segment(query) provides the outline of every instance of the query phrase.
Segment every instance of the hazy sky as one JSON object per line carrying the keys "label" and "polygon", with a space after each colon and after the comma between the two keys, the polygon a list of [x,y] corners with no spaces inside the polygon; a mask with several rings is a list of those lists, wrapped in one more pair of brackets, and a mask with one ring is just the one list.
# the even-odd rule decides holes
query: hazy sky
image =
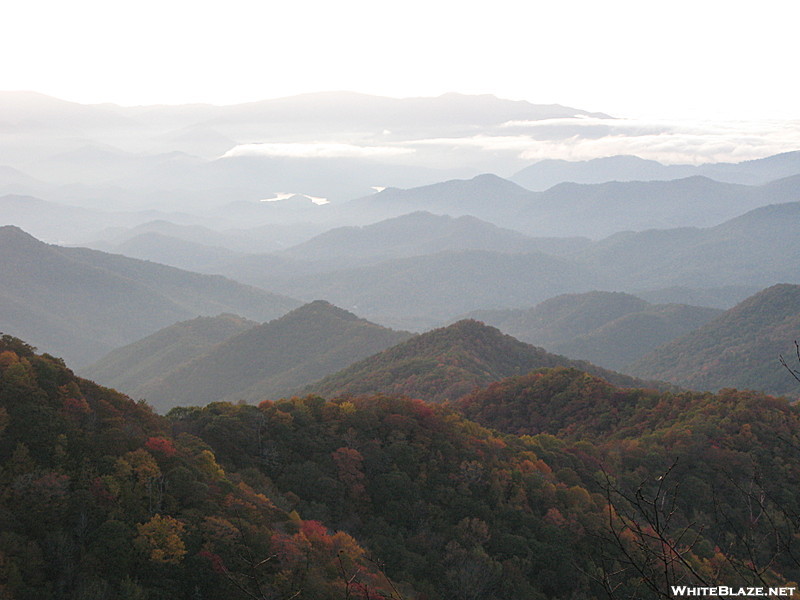
{"label": "hazy sky", "polygon": [[130,104],[203,102],[227,104],[321,90],[350,90],[398,97],[436,95],[446,92],[485,93],[537,103],[557,103],[620,116],[711,119],[800,119],[800,86],[797,75],[799,3],[788,0],[764,0],[740,3],[717,0],[672,0],[668,2],[645,2],[641,0],[514,1],[362,0],[207,1],[203,0],[15,0],[4,5],[0,89],[38,91],[73,101]]}

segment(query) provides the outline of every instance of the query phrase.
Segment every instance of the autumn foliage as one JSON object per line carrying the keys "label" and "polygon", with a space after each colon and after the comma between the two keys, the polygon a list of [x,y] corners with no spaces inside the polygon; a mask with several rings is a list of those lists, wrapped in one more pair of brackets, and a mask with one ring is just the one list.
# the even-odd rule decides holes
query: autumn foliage
{"label": "autumn foliage", "polygon": [[77,377],[55,358],[40,356],[22,342],[2,338],[0,356],[0,598],[239,599],[368,599],[649,598],[671,577],[683,582],[724,581],[729,585],[800,581],[800,493],[800,410],[783,399],[729,389],[717,393],[672,393],[619,388],[576,369],[547,369],[499,381],[447,405],[388,395],[351,396],[329,400],[314,395],[254,405],[221,403],[173,410],[165,419],[153,413],[148,406]]}

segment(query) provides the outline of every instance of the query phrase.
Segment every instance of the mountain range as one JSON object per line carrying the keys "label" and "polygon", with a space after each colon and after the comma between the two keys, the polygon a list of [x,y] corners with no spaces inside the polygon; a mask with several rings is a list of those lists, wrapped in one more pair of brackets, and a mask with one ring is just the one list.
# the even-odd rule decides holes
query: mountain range
{"label": "mountain range", "polygon": [[677,304],[652,304],[627,293],[594,291],[583,294],[559,295],[528,309],[486,310],[472,312],[469,316],[494,326],[520,340],[575,359],[582,359],[606,368],[624,371],[625,366],[665,343],[701,326],[720,315],[723,311],[718,309]]}
{"label": "mountain range", "polygon": [[800,152],[795,151],[780,154],[761,159],[732,163],[713,163],[698,165],[677,164],[668,165],[634,156],[622,155],[598,158],[582,161],[572,161],[553,159],[546,159],[528,166],[508,178],[521,186],[534,191],[543,191],[560,183],[567,182],[582,184],[593,184],[610,182],[647,181],[665,181],[700,176],[707,177],[722,182],[750,185],[762,185],[772,181],[798,174],[800,165]]}
{"label": "mountain range", "polygon": [[157,264],[80,248],[67,248],[44,244],[15,226],[0,227],[0,297],[3,309],[0,313],[0,331],[25,336],[44,351],[62,356],[80,367],[96,360],[111,350],[180,320],[197,316],[230,312],[260,321],[276,317],[300,305],[295,300],[234,282],[223,277],[193,273]]}
{"label": "mountain range", "polygon": [[789,178],[759,185],[723,183],[704,176],[695,176],[667,181],[637,181],[588,184],[560,183],[542,192],[534,192],[494,175],[486,174],[467,180],[453,180],[413,189],[387,189],[370,196],[345,203],[340,208],[348,220],[356,222],[374,221],[421,210],[454,216],[468,215],[533,236],[558,237],[582,236],[598,239],[626,230],[638,231],[688,226],[711,227],[765,205],[798,201],[797,177],[800,170],[800,164]]}
{"label": "mountain range", "polygon": [[792,363],[795,353],[794,340],[800,339],[800,285],[781,284],[770,287],[747,299],[708,323],[652,351],[629,366],[625,371],[643,377],[663,379],[691,389],[716,390],[726,387],[754,389],[773,394],[797,396],[797,383],[781,365],[779,357],[784,356],[788,363]]}
{"label": "mountain range", "polygon": [[790,202],[758,208],[714,227],[702,229],[688,228],[619,233],[578,250],[571,257],[584,267],[594,270],[600,270],[621,289],[632,291],[673,287],[706,288],[729,286],[748,286],[760,289],[779,282],[797,283],[797,272],[794,267],[800,255],[796,232],[800,221],[800,202]]}
{"label": "mountain range", "polygon": [[[0,105],[5,124],[16,134],[0,143],[0,163],[23,174],[7,181],[15,186],[0,192],[23,194],[47,192],[49,199],[94,206],[111,205],[121,209],[139,205],[156,206],[167,193],[174,205],[207,207],[237,200],[258,200],[285,191],[342,200],[364,195],[375,185],[410,187],[454,177],[504,166],[509,160],[518,169],[524,164],[508,152],[498,161],[486,152],[466,147],[443,153],[427,144],[425,140],[464,137],[477,128],[501,132],[503,123],[516,120],[538,120],[591,115],[587,111],[555,105],[540,105],[485,96],[447,94],[437,98],[394,99],[342,92],[313,94],[228,106],[207,105],[126,107],[111,105],[83,105],[29,92],[1,92]],[[44,186],[28,185],[34,180],[46,182]]]}
{"label": "mountain range", "polygon": [[205,353],[215,346],[260,324],[231,314],[222,314],[214,317],[198,317],[168,326],[142,339],[112,351],[95,363],[79,370],[83,376],[123,392],[134,398],[141,398],[142,394],[139,388],[154,380],[162,378],[175,369]]}
{"label": "mountain range", "polygon": [[[456,218],[414,213],[365,227],[333,230],[280,253],[257,255],[236,254],[223,248],[176,242],[177,237],[150,235],[138,254],[155,258],[169,254],[174,262],[203,269],[266,290],[268,294],[239,285],[237,293],[222,293],[224,278],[204,276],[86,249],[48,246],[20,236],[26,245],[58,258],[63,286],[73,278],[62,275],[80,263],[89,263],[98,287],[101,273],[113,272],[115,285],[139,287],[122,296],[127,300],[119,305],[95,298],[85,305],[80,298],[94,288],[89,284],[48,296],[73,307],[56,309],[41,306],[41,296],[24,300],[35,289],[51,289],[58,278],[31,259],[10,271],[13,257],[27,252],[9,238],[8,242],[5,329],[23,334],[46,349],[58,350],[82,366],[116,348],[182,319],[229,312],[262,322],[316,298],[323,298],[384,326],[421,331],[442,324],[474,310],[525,308],[561,294],[617,289],[672,303],[700,303],[726,309],[758,290],[778,282],[796,283],[794,265],[800,257],[800,248],[795,248],[798,202],[761,207],[712,228],[687,228],[621,233],[596,242],[580,238],[532,238],[470,217]],[[74,324],[89,322],[100,328],[105,313],[115,326],[88,336]],[[123,323],[118,313],[128,302],[150,307],[129,310]],[[66,349],[71,330],[85,341]],[[650,327],[665,328],[664,322],[650,314]],[[268,299],[276,308],[265,310],[257,298]],[[98,307],[88,319],[84,306]],[[190,287],[167,283],[172,277]],[[275,292],[300,301],[275,298]],[[214,300],[200,301],[209,292]],[[604,363],[619,368],[621,362]],[[574,355],[570,348],[556,348]],[[169,296],[159,301],[159,293]]]}
{"label": "mountain range", "polygon": [[413,337],[407,332],[387,330],[323,301],[315,301],[265,324],[256,324],[231,315],[198,318],[174,324],[130,345],[112,351],[96,363],[80,370],[82,375],[146,401],[161,411],[190,402],[200,405],[218,401],[278,399],[300,393],[312,393],[329,397],[347,394],[402,394],[437,402],[450,400],[492,381],[546,367],[562,366],[584,369],[623,386],[648,386],[665,388],[665,384],[649,383],[600,368],[585,361],[571,360],[521,342],[481,322],[466,320]]}
{"label": "mountain range", "polygon": [[[283,254],[247,256],[218,265],[211,270],[264,289],[303,299],[324,298],[377,322],[408,329],[426,329],[474,310],[530,307],[558,294],[587,292],[593,290],[616,290],[636,294],[651,292],[656,303],[692,304],[695,300],[717,308],[728,308],[755,292],[777,282],[797,282],[794,265],[800,258],[798,245],[798,202],[760,207],[714,227],[665,229],[620,233],[595,242],[579,238],[525,238],[471,221],[472,229],[460,238],[452,237],[454,221],[423,214],[389,220],[379,225],[333,232],[299,247],[301,259],[290,258],[292,249]],[[439,247],[450,247],[450,251],[424,255],[426,241],[415,247],[416,231],[420,231],[420,241],[441,224]],[[501,241],[510,252],[466,248],[491,247],[485,240]],[[417,256],[380,259],[396,254],[417,252]],[[359,262],[373,265],[343,267]],[[339,245],[343,234],[351,241]],[[359,259],[349,257],[358,249]],[[392,239],[402,240],[398,247]]]}
{"label": "mountain range", "polygon": [[316,271],[294,267],[293,263],[282,265],[272,257],[254,258],[252,263],[246,261],[219,270],[231,278],[282,294],[310,301],[314,298],[325,298],[337,305],[356,312],[371,320],[394,327],[419,330],[428,328],[480,307],[510,307],[531,305],[560,293],[587,291],[604,287],[602,277],[575,262],[539,252],[516,254],[478,250],[461,250],[389,260],[378,264],[327,271]]}
{"label": "mountain range", "polygon": [[[17,133],[0,148],[0,180],[19,193],[26,186],[59,201],[14,194],[0,198],[1,219],[33,227],[38,236],[63,243],[83,239],[104,252],[10,240],[5,264],[4,319],[0,325],[82,366],[107,352],[180,320],[229,312],[260,323],[274,319],[306,302],[322,298],[381,325],[423,332],[475,311],[521,311],[517,313],[480,312],[480,317],[553,350],[618,368],[716,314],[701,307],[659,306],[666,303],[729,308],[756,291],[780,282],[796,284],[798,197],[798,152],[737,163],[667,166],[625,155],[582,162],[544,161],[518,169],[508,180],[488,172],[474,177],[445,178],[445,171],[474,168],[467,145],[442,162],[426,160],[435,152],[430,140],[464,139],[478,129],[488,137],[520,131],[538,120],[556,137],[586,118],[607,126],[614,118],[571,108],[466,96],[396,100],[353,94],[320,94],[228,107],[147,107],[85,106],[27,93],[2,93],[0,104],[10,110],[6,125]],[[599,290],[636,294],[660,305],[631,309],[570,335],[568,329],[602,308],[582,304],[570,318],[542,317],[563,327],[562,337],[513,321],[539,303],[563,295],[555,304],[570,313],[566,296]],[[170,210],[143,210],[139,193],[162,195],[168,189]],[[312,187],[318,174],[333,194]],[[219,275],[244,284],[193,274],[187,270]],[[288,185],[303,174],[309,190]],[[341,132],[361,132],[342,145]],[[404,168],[410,179],[394,178]]]}
{"label": "mountain range", "polygon": [[[421,599],[600,597],[607,585],[627,597],[644,597],[642,585],[668,595],[672,575],[699,585],[718,573],[737,587],[763,579],[778,586],[799,576],[791,557],[798,524],[780,518],[796,508],[797,498],[789,476],[800,469],[795,444],[800,426],[797,407],[784,400],[750,392],[680,393],[618,387],[575,368],[552,368],[503,379],[446,405],[385,394],[327,400],[313,395],[254,405],[216,402],[206,407],[180,407],[163,416],[113,390],[78,377],[58,358],[36,354],[26,342],[4,334],[0,339],[0,466],[8,484],[0,498],[5,524],[0,541],[5,569],[4,594],[18,598],[81,596],[129,598],[343,597],[348,596]],[[674,561],[673,539],[689,540],[681,555],[691,567]],[[761,518],[742,508],[757,500]],[[475,328],[475,323],[463,322],[450,333]],[[732,534],[744,528],[752,534],[746,541]],[[631,510],[648,505],[654,512]]]}
{"label": "mountain range", "polygon": [[[451,212],[419,204],[404,211],[427,210],[459,216],[469,214],[487,220],[487,203],[496,205],[496,224],[536,235],[587,235],[597,238],[625,229],[685,226],[711,226],[757,205],[761,185],[800,173],[796,151],[738,163],[665,165],[629,156],[612,156],[585,162],[541,161],[531,165],[523,141],[535,147],[538,134],[528,127],[546,126],[548,141],[573,140],[597,134],[612,135],[616,119],[600,113],[556,105],[540,105],[485,96],[444,95],[437,98],[394,99],[347,93],[322,93],[229,106],[206,105],[125,107],[110,105],[82,105],[28,92],[0,92],[0,103],[10,135],[0,140],[0,195],[34,196],[50,202],[103,212],[106,227],[135,227],[142,224],[141,212],[153,209],[153,220],[166,204],[179,224],[234,228],[322,221],[327,227],[361,225],[403,214],[389,209],[400,196],[445,193],[440,187],[465,188],[459,203],[472,211]],[[99,215],[85,221],[73,220],[78,229],[39,231],[32,223],[10,222],[52,242],[85,244],[93,238],[84,234]],[[594,224],[570,222],[570,206],[602,206],[617,219]],[[381,188],[390,188],[380,201],[332,210]],[[525,210],[512,210],[510,200],[531,193]],[[570,181],[572,185],[544,196],[537,195]],[[309,198],[326,199],[334,206],[317,206]],[[674,179],[696,180],[693,184],[667,185]],[[491,183],[492,172],[513,180]],[[658,198],[671,199],[675,210]],[[648,216],[643,208],[660,211]],[[590,119],[595,129],[582,127]],[[704,177],[718,184],[699,183]],[[468,179],[482,173],[473,184]]]}
{"label": "mountain range", "polygon": [[648,382],[610,371],[585,362],[568,359],[522,342],[478,321],[463,320],[449,326],[429,331],[360,361],[305,388],[304,392],[328,397],[353,396],[376,394],[402,395],[434,402],[453,400],[500,379],[524,374],[541,368],[572,367],[598,375],[617,385],[629,387],[659,387],[666,390],[669,386],[652,381]]}
{"label": "mountain range", "polygon": [[291,396],[310,383],[366,357],[409,338],[411,334],[378,326],[323,301],[316,301],[300,307],[277,319],[251,327],[241,327],[241,331],[212,344],[210,340],[187,349],[185,342],[178,338],[181,359],[138,376],[137,357],[163,353],[163,339],[173,340],[180,335],[180,330],[197,331],[208,340],[203,332],[211,323],[190,322],[179,326],[179,332],[174,326],[127,347],[117,350],[86,371],[101,382],[110,384],[117,382],[124,391],[145,399],[159,410],[165,411],[173,407],[187,404],[202,405],[218,401],[257,401]]}
{"label": "mountain range", "polygon": [[467,250],[482,250],[509,253],[519,253],[538,250],[541,244],[537,240],[513,230],[501,228],[468,215],[455,218],[445,215],[435,215],[421,210],[360,227],[350,226],[332,229],[284,251],[280,254],[293,259],[311,261],[324,261],[341,268],[380,262],[391,259]]}
{"label": "mountain range", "polygon": [[791,339],[799,338],[797,296],[800,286],[783,284],[766,289],[726,311],[681,305],[653,305],[630,294],[603,292],[558,296],[526,310],[478,311],[473,314],[514,333],[515,338],[472,318],[417,335],[385,329],[323,301],[313,302],[263,325],[230,315],[198,318],[172,325],[130,345],[115,350],[95,364],[80,370],[82,374],[146,400],[161,410],[188,402],[205,403],[221,400],[257,400],[308,393],[326,396],[377,394],[401,394],[437,402],[453,400],[493,381],[543,368],[568,367],[595,374],[618,386],[669,389],[669,383],[686,388],[715,390],[730,384],[770,393],[796,395],[794,380],[779,363],[781,354],[791,363],[793,352]]}
{"label": "mountain range", "polygon": [[[736,163],[699,164],[709,153],[698,152],[683,166],[618,155],[586,162],[531,161],[554,149],[563,155],[643,141],[629,121],[573,108],[475,96],[393,99],[346,93],[313,94],[228,107],[79,105],[32,93],[0,93],[0,562],[0,597],[133,600],[222,598],[468,600],[673,597],[676,583],[694,589],[790,586],[799,579],[800,394],[800,279],[800,151]],[[752,140],[734,152],[757,156],[775,140]],[[650,145],[650,155],[681,152],[669,141]],[[668,130],[652,123],[646,136]]]}

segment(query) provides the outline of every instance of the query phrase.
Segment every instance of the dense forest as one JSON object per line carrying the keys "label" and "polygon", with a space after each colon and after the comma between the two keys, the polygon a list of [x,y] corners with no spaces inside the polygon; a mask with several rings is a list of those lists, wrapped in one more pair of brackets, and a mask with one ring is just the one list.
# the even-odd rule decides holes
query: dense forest
{"label": "dense forest", "polygon": [[380,394],[327,399],[314,395],[252,405],[216,402],[203,407],[180,407],[161,417],[147,405],[75,376],[62,362],[7,334],[0,341],[0,475],[4,481],[0,498],[0,598],[236,599],[372,599],[666,598],[670,584],[784,586],[800,580],[800,502],[791,483],[800,477],[800,410],[784,399],[730,389],[718,393],[670,392],[618,387],[575,368],[557,367],[504,379],[447,404]]}

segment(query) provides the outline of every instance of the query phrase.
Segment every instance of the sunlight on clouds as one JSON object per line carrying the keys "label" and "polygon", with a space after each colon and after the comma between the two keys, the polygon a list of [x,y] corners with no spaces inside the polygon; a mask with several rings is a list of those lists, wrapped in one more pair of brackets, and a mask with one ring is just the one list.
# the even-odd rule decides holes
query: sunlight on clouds
{"label": "sunlight on clouds", "polygon": [[400,144],[410,146],[439,146],[453,148],[473,148],[482,150],[522,152],[536,141],[529,136],[518,135],[512,136],[475,135],[477,136],[445,138],[431,138],[400,142]]}
{"label": "sunlight on clouds", "polygon": [[286,200],[297,197],[300,198],[304,198],[311,201],[314,204],[320,206],[331,203],[327,198],[311,196],[306,194],[280,192],[276,192],[274,198],[266,198],[259,200],[262,202],[277,202]]}
{"label": "sunlight on clouds", "polygon": [[469,147],[492,151],[516,151],[521,159],[533,161],[546,159],[581,160],[618,155],[634,155],[668,164],[699,164],[711,162],[736,162],[760,158],[800,148],[800,121],[669,121],[581,117],[550,119],[535,121],[510,121],[500,126],[500,130],[513,131],[514,135],[484,135],[465,138],[418,140],[411,145],[439,145],[447,147]]}
{"label": "sunlight on clouds", "polygon": [[316,197],[304,194],[304,196],[308,199],[314,204],[319,205],[323,205],[328,204],[331,202],[326,198],[320,197]]}
{"label": "sunlight on clouds", "polygon": [[264,202],[275,202],[284,200],[288,199],[292,197],[297,194],[291,193],[277,192],[273,198],[265,198],[259,201]]}
{"label": "sunlight on clouds", "polygon": [[576,136],[562,140],[538,141],[520,152],[520,157],[529,160],[537,160],[547,158],[561,158],[573,160],[584,160],[598,157],[628,154],[669,164],[699,164],[711,162],[737,162],[760,158],[800,148],[800,121],[780,122],[715,122],[703,121],[661,122],[647,122],[635,120],[627,120],[614,124],[615,133],[597,138]]}
{"label": "sunlight on clouds", "polygon": [[411,154],[415,151],[410,148],[383,146],[360,146],[342,143],[253,143],[238,145],[224,154],[223,158],[246,156],[282,157],[291,158],[376,158]]}
{"label": "sunlight on clouds", "polygon": [[619,155],[633,155],[667,164],[700,164],[714,162],[740,162],[800,149],[800,121],[712,121],[694,120],[672,121],[666,120],[580,116],[529,121],[509,121],[484,134],[464,137],[436,137],[407,140],[373,146],[331,142],[273,142],[242,144],[228,151],[223,157],[253,156],[293,158],[387,158],[410,156],[412,161],[425,162],[438,155],[445,157],[449,151],[487,152],[512,155],[519,159],[532,162],[547,159],[559,159],[577,161]]}

